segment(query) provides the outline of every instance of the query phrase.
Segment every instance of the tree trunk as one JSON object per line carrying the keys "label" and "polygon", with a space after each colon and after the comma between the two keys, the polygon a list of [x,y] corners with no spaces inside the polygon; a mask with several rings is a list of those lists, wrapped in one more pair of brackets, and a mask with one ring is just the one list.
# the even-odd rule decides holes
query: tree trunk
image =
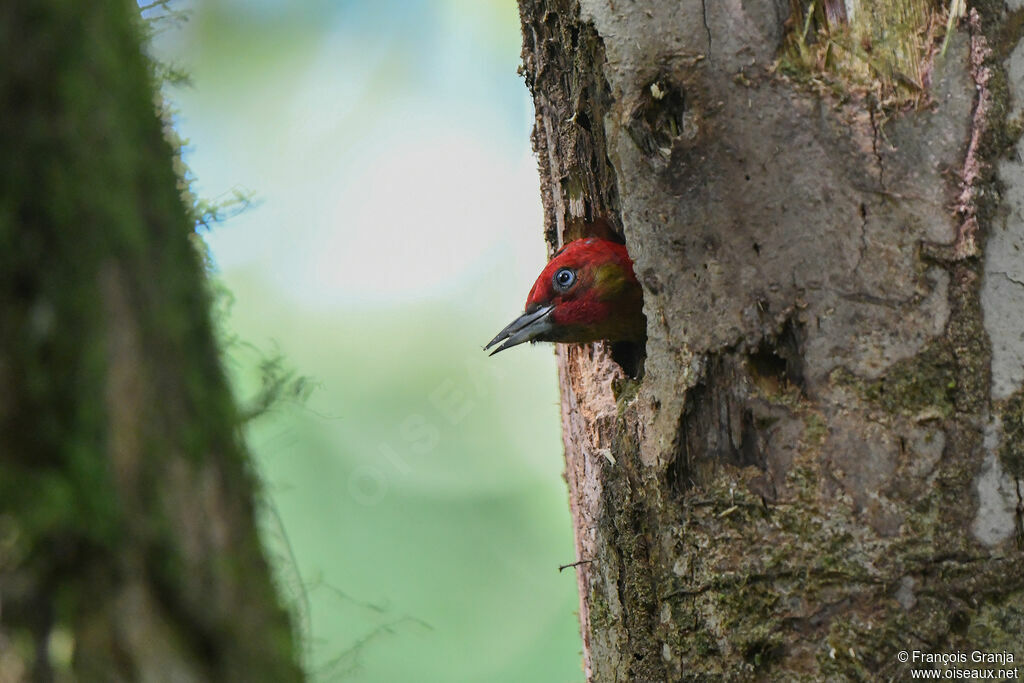
{"label": "tree trunk", "polygon": [[1024,74],[1023,11],[989,0],[974,2],[946,28],[948,3],[902,0],[810,3],[784,0],[520,0],[524,39],[523,72],[536,104],[535,148],[539,159],[549,247],[578,235],[581,223],[604,217],[620,228],[643,286],[648,332],[644,370],[630,378],[606,344],[558,347],[566,468],[576,535],[584,659],[588,680],[615,681],[727,678],[908,678],[900,652],[1009,652],[1024,659],[1023,483],[1024,458],[1024,166],[1017,156]]}
{"label": "tree trunk", "polygon": [[212,335],[202,267],[190,240],[192,226],[177,190],[171,152],[154,109],[154,88],[138,42],[138,7],[125,0],[5,2],[0,10],[0,350],[0,680],[172,681],[298,680],[289,620],[277,601],[254,525],[252,473],[238,435],[239,424]]}

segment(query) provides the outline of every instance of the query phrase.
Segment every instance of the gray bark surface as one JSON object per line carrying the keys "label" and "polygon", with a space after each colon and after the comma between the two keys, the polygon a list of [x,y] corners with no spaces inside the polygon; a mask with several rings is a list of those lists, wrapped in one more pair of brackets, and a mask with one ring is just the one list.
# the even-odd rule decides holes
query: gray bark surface
{"label": "gray bark surface", "polygon": [[558,347],[567,477],[576,535],[585,667],[589,679],[601,681],[811,677],[868,679],[910,676],[897,652],[1009,651],[1024,659],[1023,480],[1024,476],[1024,305],[1024,171],[1016,151],[1022,100],[1021,10],[986,2],[972,4],[942,56],[936,48],[927,65],[929,103],[895,110],[866,91],[842,97],[812,89],[774,68],[789,25],[789,2],[630,2],[626,0],[522,0],[524,75],[536,102],[535,148],[539,156],[548,243],[555,249],[583,222],[605,217],[621,228],[644,290],[649,340],[643,378],[627,377],[604,345]]}

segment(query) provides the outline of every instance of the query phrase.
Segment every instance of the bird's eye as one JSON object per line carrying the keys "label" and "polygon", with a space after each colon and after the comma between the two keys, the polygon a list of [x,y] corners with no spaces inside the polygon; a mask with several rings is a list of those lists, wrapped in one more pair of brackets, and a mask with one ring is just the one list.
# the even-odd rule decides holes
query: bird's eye
{"label": "bird's eye", "polygon": [[556,289],[563,292],[566,291],[574,285],[576,281],[576,274],[572,269],[566,268],[557,270],[553,277],[553,284]]}

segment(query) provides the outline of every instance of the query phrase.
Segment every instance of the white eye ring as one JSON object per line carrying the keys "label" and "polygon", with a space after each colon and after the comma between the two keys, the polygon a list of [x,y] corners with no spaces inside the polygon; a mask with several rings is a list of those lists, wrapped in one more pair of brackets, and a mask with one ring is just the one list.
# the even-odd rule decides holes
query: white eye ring
{"label": "white eye ring", "polygon": [[564,292],[571,288],[576,283],[576,274],[571,268],[561,268],[553,274],[552,282],[555,289],[559,291]]}

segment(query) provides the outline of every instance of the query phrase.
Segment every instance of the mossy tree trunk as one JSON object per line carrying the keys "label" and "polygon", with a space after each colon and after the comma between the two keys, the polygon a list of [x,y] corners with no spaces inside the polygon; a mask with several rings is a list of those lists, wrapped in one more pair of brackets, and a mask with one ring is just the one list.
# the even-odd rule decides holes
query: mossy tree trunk
{"label": "mossy tree trunk", "polygon": [[86,681],[299,680],[289,621],[276,598],[254,525],[254,482],[239,435],[239,423],[214,344],[201,263],[190,241],[192,226],[178,193],[170,149],[154,109],[154,87],[139,45],[138,8],[127,0],[5,2],[0,10],[0,432],[0,680],[69,678]]}
{"label": "mossy tree trunk", "polygon": [[867,3],[669,0],[521,0],[524,74],[537,106],[534,143],[539,159],[549,247],[578,234],[580,223],[604,217],[620,227],[644,289],[648,331],[645,372],[630,379],[604,345],[558,347],[566,461],[576,535],[584,656],[588,678],[599,681],[672,680],[721,675],[731,678],[907,678],[899,652],[1010,652],[1024,659],[1024,554],[1021,550],[1024,479],[1024,168],[1017,154],[1024,89],[1024,48],[1018,48],[1024,12],[984,0],[949,20],[948,4],[917,1]]}

